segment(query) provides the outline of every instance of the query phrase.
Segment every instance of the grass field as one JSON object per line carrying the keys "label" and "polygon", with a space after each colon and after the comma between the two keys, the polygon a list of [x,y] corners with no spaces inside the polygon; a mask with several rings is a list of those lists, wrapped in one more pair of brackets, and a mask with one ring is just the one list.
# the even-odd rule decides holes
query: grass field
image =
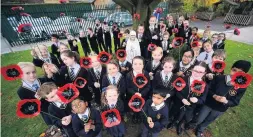
{"label": "grass field", "polygon": [[[21,81],[5,81],[1,76],[1,111],[1,125],[2,131],[1,135],[4,137],[38,137],[46,128],[46,126],[42,120],[40,116],[30,119],[19,119],[16,115],[16,104],[19,99],[17,95],[17,90],[21,83]],[[251,84],[241,101],[240,106],[230,109],[221,117],[209,127],[214,137],[252,137],[253,135],[253,85]],[[226,48],[227,56],[226,62],[227,66],[226,69],[226,73],[228,73],[231,67],[233,62],[237,60],[242,59],[250,61],[253,66],[253,45],[249,45],[227,40],[226,44]],[[33,61],[29,51],[22,51],[13,53],[5,54],[1,56],[1,65],[4,66],[11,64],[15,64],[21,61]],[[42,75],[41,69],[37,69],[38,75]],[[251,69],[249,73],[253,76],[253,69]]]}

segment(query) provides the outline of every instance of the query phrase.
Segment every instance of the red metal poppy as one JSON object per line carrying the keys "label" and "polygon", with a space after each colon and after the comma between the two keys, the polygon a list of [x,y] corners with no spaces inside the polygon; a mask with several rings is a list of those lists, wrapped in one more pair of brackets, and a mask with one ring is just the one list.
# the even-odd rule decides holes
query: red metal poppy
{"label": "red metal poppy", "polygon": [[82,20],[82,18],[76,18],[77,23],[78,22],[81,22]]}
{"label": "red metal poppy", "polygon": [[148,51],[152,51],[151,52],[155,50],[157,47],[158,46],[152,43],[151,42],[148,46]]}
{"label": "red metal poppy", "polygon": [[181,91],[183,88],[184,90],[184,88],[186,85],[186,83],[184,79],[180,77],[178,77],[172,84],[174,88],[178,91]]}
{"label": "red metal poppy", "polygon": [[59,3],[63,4],[68,2],[66,1],[68,0],[59,0]]}
{"label": "red metal poppy", "polygon": [[122,59],[126,58],[126,54],[127,55],[125,50],[124,49],[120,49],[116,51],[116,55],[117,59]]}
{"label": "red metal poppy", "polygon": [[156,11],[157,14],[161,14],[163,11],[163,9],[161,8],[157,8]]}
{"label": "red metal poppy", "polygon": [[204,91],[206,84],[204,81],[194,80],[192,84],[191,85],[191,91],[198,94],[202,94]]}
{"label": "red metal poppy", "polygon": [[140,20],[140,14],[136,13],[134,15],[134,19]]}
{"label": "red metal poppy", "polygon": [[65,16],[65,13],[60,13],[60,16]]}
{"label": "red metal poppy", "polygon": [[77,97],[79,96],[79,92],[75,85],[71,83],[67,83],[69,84],[66,84],[62,87],[59,88],[56,94],[57,94],[62,102],[66,104],[72,101]]}
{"label": "red metal poppy", "polygon": [[176,28],[172,29],[172,32],[176,34],[177,32],[178,34],[178,30],[179,29]]}
{"label": "red metal poppy", "polygon": [[81,67],[86,68],[91,68],[92,66],[92,62],[90,57],[83,57],[81,58],[80,59],[80,63]]}
{"label": "red metal poppy", "polygon": [[32,16],[30,14],[22,12],[22,13],[19,14],[22,16],[27,16],[25,17]]}
{"label": "red metal poppy", "polygon": [[224,26],[226,29],[230,29],[232,25],[230,24],[224,24]]}
{"label": "red metal poppy", "polygon": [[197,41],[193,41],[191,44],[191,48],[198,47],[199,46],[199,42]]}
{"label": "red metal poppy", "polygon": [[108,53],[104,51],[102,51],[102,53],[101,51],[97,57],[97,60],[102,64],[106,64],[111,60],[112,56]]}
{"label": "red metal poppy", "polygon": [[20,100],[17,105],[17,108],[16,113],[19,118],[30,118],[35,117],[39,115],[41,110],[41,102],[37,99],[23,99],[25,100]]}
{"label": "red metal poppy", "polygon": [[161,25],[161,29],[165,28],[166,26],[167,25],[163,24]]}
{"label": "red metal poppy", "polygon": [[24,8],[20,6],[18,6],[10,8],[15,11],[18,10],[24,10]]}
{"label": "red metal poppy", "polygon": [[87,85],[87,80],[81,77],[80,77],[76,78],[76,80],[74,81],[74,85],[78,88],[82,88],[85,87],[86,83]]}
{"label": "red metal poppy", "polygon": [[174,48],[178,48],[182,46],[184,42],[184,39],[181,37],[175,37],[172,42],[172,47]]}
{"label": "red metal poppy", "polygon": [[5,80],[10,81],[17,80],[15,79],[20,79],[23,75],[23,73],[21,69],[18,65],[7,65],[9,66],[5,66],[1,68],[1,73]]}
{"label": "red metal poppy", "polygon": [[119,39],[123,37],[123,34],[122,33],[118,33],[118,37]]}
{"label": "red metal poppy", "polygon": [[240,35],[240,30],[237,28],[235,28],[234,31],[234,35]]}
{"label": "red metal poppy", "polygon": [[139,89],[144,87],[148,82],[148,79],[146,78],[144,74],[138,74],[134,77],[133,81],[134,83]]}
{"label": "red metal poppy", "polygon": [[119,111],[116,109],[112,109],[105,111],[101,113],[102,123],[103,121],[104,126],[108,128],[119,125],[121,121],[121,117]]}
{"label": "red metal poppy", "polygon": [[191,40],[195,41],[199,41],[200,39],[200,37],[196,34],[194,34],[193,37],[193,39]]}
{"label": "red metal poppy", "polygon": [[252,76],[250,74],[242,72],[237,72],[232,76],[231,81],[231,83],[236,89],[241,88],[247,88],[250,84],[252,80]]}
{"label": "red metal poppy", "polygon": [[128,106],[135,112],[140,112],[142,109],[145,103],[145,101],[141,96],[134,94],[136,95],[133,95],[129,101]]}
{"label": "red metal poppy", "polygon": [[32,28],[32,24],[31,23],[27,23],[25,24],[20,24],[18,27],[18,31],[19,33],[30,32]]}
{"label": "red metal poppy", "polygon": [[212,64],[212,70],[215,72],[219,72],[217,73],[223,72],[226,66],[225,62],[223,61],[214,61]]}

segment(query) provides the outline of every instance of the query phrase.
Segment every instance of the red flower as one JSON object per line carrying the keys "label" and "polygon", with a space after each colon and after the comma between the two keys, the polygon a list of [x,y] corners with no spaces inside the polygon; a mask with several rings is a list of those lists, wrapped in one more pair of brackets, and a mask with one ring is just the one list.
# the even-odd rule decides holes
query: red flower
{"label": "red flower", "polygon": [[194,80],[192,84],[191,85],[191,91],[199,94],[203,93],[205,88],[206,84],[204,81]]}
{"label": "red flower", "polygon": [[18,117],[23,118],[30,118],[35,117],[39,115],[41,110],[41,102],[39,100],[35,99],[23,99],[25,100],[20,100],[17,105],[17,108],[16,113]]}
{"label": "red flower", "polygon": [[60,16],[65,16],[65,13],[60,13]]}
{"label": "red flower", "polygon": [[199,41],[200,37],[196,34],[194,35],[193,36],[193,41]]}
{"label": "red flower", "polygon": [[101,113],[102,123],[103,121],[104,126],[108,128],[119,125],[121,121],[121,117],[119,111],[116,109],[112,109],[105,111]]}
{"label": "red flower", "polygon": [[230,24],[224,24],[224,26],[226,29],[230,29],[232,25]]}
{"label": "red flower", "polygon": [[103,24],[106,25],[108,23],[104,21]]}
{"label": "red flower", "polygon": [[24,10],[24,8],[20,6],[18,6],[10,8],[15,11],[16,10]]}
{"label": "red flower", "polygon": [[234,35],[240,35],[240,30],[237,28],[235,28],[234,31]]}
{"label": "red flower", "polygon": [[175,29],[172,29],[173,34],[174,33],[178,33],[178,29],[177,28],[173,28]]}
{"label": "red flower", "polygon": [[123,49],[119,49],[119,51],[118,49],[116,53],[117,59],[122,59],[126,58],[126,54],[127,55],[125,50]]}
{"label": "red flower", "polygon": [[108,53],[104,51],[102,51],[102,53],[101,51],[97,57],[97,60],[102,64],[106,64],[111,60],[112,56]]}
{"label": "red flower", "polygon": [[59,0],[59,3],[63,4],[68,2],[66,1],[68,0]]}
{"label": "red flower", "polygon": [[242,72],[237,72],[232,76],[231,81],[231,83],[236,89],[241,88],[247,88],[250,84],[252,80],[252,76],[249,74]]}
{"label": "red flower", "polygon": [[26,32],[30,32],[32,28],[32,24],[31,23],[28,23],[24,24],[20,24],[18,27],[18,32],[21,33]]}
{"label": "red flower", "polygon": [[123,34],[122,33],[118,33],[118,37],[119,39],[123,37]]}
{"label": "red flower", "polygon": [[157,8],[156,11],[157,14],[161,14],[163,11],[163,9],[161,8]]}
{"label": "red flower", "polygon": [[177,48],[181,47],[183,45],[184,41],[185,40],[181,37],[175,37],[172,42],[172,47]]}
{"label": "red flower", "polygon": [[74,85],[78,88],[82,88],[85,87],[86,83],[87,85],[87,80],[81,77],[80,77],[76,78],[76,80],[74,81]]}
{"label": "red flower", "polygon": [[1,73],[5,80],[11,81],[13,80],[20,79],[22,77],[23,73],[21,69],[18,65],[11,65],[7,66],[1,68]]}
{"label": "red flower", "polygon": [[158,45],[156,45],[152,43],[151,42],[148,46],[148,51],[152,51],[151,52],[155,50],[157,46]]}
{"label": "red flower", "polygon": [[140,14],[135,13],[134,15],[134,19],[140,20]]}
{"label": "red flower", "polygon": [[219,72],[217,73],[223,72],[226,66],[225,62],[223,61],[214,61],[212,64],[212,70],[215,72]]}
{"label": "red flower", "polygon": [[193,41],[191,44],[191,48],[198,47],[199,46],[199,42],[197,41]]}
{"label": "red flower", "polygon": [[144,87],[148,82],[148,81],[144,74],[138,74],[134,77],[133,81],[134,83],[139,89]]}
{"label": "red flower", "polygon": [[145,100],[140,96],[135,94],[135,95],[132,96],[128,104],[129,107],[135,112],[140,112],[142,109],[145,103]]}
{"label": "red flower", "polygon": [[27,16],[25,17],[32,16],[30,14],[22,12],[22,13],[19,14],[22,16]]}
{"label": "red flower", "polygon": [[83,57],[81,58],[80,59],[80,63],[81,67],[86,68],[91,68],[92,66],[92,62],[90,57]]}
{"label": "red flower", "polygon": [[79,96],[79,92],[77,88],[71,83],[67,84],[66,83],[63,87],[59,88],[56,94],[59,96],[60,100],[66,104],[72,101],[77,97]]}
{"label": "red flower", "polygon": [[163,24],[161,25],[161,29],[165,28],[165,26],[167,25]]}
{"label": "red flower", "polygon": [[76,18],[77,23],[78,22],[81,22],[82,20],[82,18]]}
{"label": "red flower", "polygon": [[183,78],[179,77],[172,83],[172,84],[174,88],[178,91],[181,91],[186,85],[186,84]]}

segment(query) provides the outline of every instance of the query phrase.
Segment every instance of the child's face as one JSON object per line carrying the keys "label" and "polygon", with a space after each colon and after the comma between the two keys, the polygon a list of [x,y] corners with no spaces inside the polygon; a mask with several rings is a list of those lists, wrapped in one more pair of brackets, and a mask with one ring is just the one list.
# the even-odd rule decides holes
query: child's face
{"label": "child's face", "polygon": [[59,89],[53,89],[52,92],[51,92],[47,95],[46,96],[46,100],[49,102],[61,102],[58,95],[56,94],[58,90]]}
{"label": "child's face", "polygon": [[204,46],[204,50],[208,53],[212,51],[213,49],[212,50],[212,45],[209,43],[205,43]]}
{"label": "child's face", "polygon": [[125,39],[128,39],[129,38],[129,34],[128,33],[124,33],[123,35]]}
{"label": "child's face", "polygon": [[130,40],[133,40],[133,42],[136,38],[136,36],[134,35],[130,35]]}
{"label": "child's face", "polygon": [[75,100],[71,103],[73,112],[77,114],[81,114],[85,113],[85,112],[88,107],[88,103],[78,99],[76,100]]}
{"label": "child's face", "polygon": [[197,34],[197,32],[196,28],[193,28],[192,30],[192,34]]}
{"label": "child's face", "polygon": [[195,66],[192,71],[192,76],[194,80],[201,80],[201,79],[205,74],[205,68],[201,66]]}
{"label": "child's face", "polygon": [[85,35],[84,31],[81,31],[80,33],[80,37],[84,37]]}
{"label": "child's face", "polygon": [[212,38],[211,38],[213,43],[216,43],[218,39],[218,36],[217,35],[213,35]]}
{"label": "child's face", "polygon": [[184,19],[183,17],[179,17],[178,21],[181,25],[183,23]]}
{"label": "child's face", "polygon": [[106,93],[105,97],[109,105],[114,104],[117,102],[119,94],[118,93],[116,90],[107,90]]}
{"label": "child's face", "polygon": [[154,26],[156,23],[156,17],[151,17],[149,20],[149,22],[150,26]]}
{"label": "child's face", "polygon": [[140,59],[134,59],[133,62],[133,66],[132,66],[134,71],[140,73],[141,73],[144,67],[143,61]]}
{"label": "child's face", "polygon": [[164,41],[168,41],[169,37],[169,35],[164,35],[163,38]]}
{"label": "child's face", "polygon": [[188,27],[189,25],[189,21],[186,20],[182,23],[184,23],[184,27]]}
{"label": "child's face", "polygon": [[58,42],[58,39],[54,37],[53,38],[52,36],[51,41],[55,43]]}
{"label": "child's face", "polygon": [[170,16],[168,18],[169,23],[172,23],[173,22],[173,18],[174,17]]}
{"label": "child's face", "polygon": [[61,55],[61,58],[65,65],[68,66],[72,66],[75,62],[75,61],[74,57],[68,57],[64,55]]}
{"label": "child's face", "polygon": [[92,65],[92,67],[97,68],[101,66],[100,62],[97,60],[97,56],[93,56],[95,57],[91,57]]}
{"label": "child's face", "polygon": [[22,79],[29,82],[34,82],[37,78],[35,67],[30,66],[26,66],[28,67],[25,67],[21,70],[23,71],[23,75]]}
{"label": "child's face", "polygon": [[139,33],[143,34],[144,32],[144,27],[143,26],[139,26],[138,29],[138,33]]}
{"label": "child's face", "polygon": [[116,66],[113,64],[107,64],[107,71],[110,76],[116,76],[116,75],[119,71],[117,67],[118,66]]}
{"label": "child's face", "polygon": [[152,100],[155,105],[160,105],[163,101],[164,103],[165,98],[158,94],[153,94],[152,99]]}
{"label": "child's face", "polygon": [[232,68],[230,72],[230,74],[231,76],[235,74],[237,72],[243,72],[243,70],[238,68]]}
{"label": "child's face", "polygon": [[42,49],[41,52],[41,56],[44,58],[48,58],[49,57],[47,49]]}
{"label": "child's face", "polygon": [[90,34],[92,34],[92,31],[89,29],[87,29],[87,33]]}
{"label": "child's face", "polygon": [[182,58],[182,63],[186,65],[190,63],[191,62],[193,57],[190,51],[186,52],[185,52]]}
{"label": "child's face", "polygon": [[69,49],[65,46],[59,46],[59,49],[60,53],[67,50]]}
{"label": "child's face", "polygon": [[220,40],[224,40],[224,38],[225,38],[223,34],[219,34],[218,39]]}
{"label": "child's face", "polygon": [[165,62],[165,64],[163,66],[163,70],[166,72],[172,72],[172,71],[174,67],[172,63],[173,62]]}
{"label": "child's face", "polygon": [[156,61],[160,61],[162,57],[162,52],[158,51],[154,51],[152,54],[153,59]]}
{"label": "child's face", "polygon": [[212,62],[217,61],[224,61],[224,58],[220,56],[213,56],[212,58]]}
{"label": "child's face", "polygon": [[104,25],[105,32],[106,31],[110,30],[109,29],[109,26],[108,25]]}

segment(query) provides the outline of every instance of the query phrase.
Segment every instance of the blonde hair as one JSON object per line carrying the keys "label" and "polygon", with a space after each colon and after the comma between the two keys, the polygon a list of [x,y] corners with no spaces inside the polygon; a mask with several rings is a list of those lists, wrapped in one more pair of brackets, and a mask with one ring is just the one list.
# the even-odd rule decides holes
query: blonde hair
{"label": "blonde hair", "polygon": [[117,91],[118,95],[119,93],[118,88],[117,87],[113,85],[109,85],[107,88],[106,86],[104,90],[106,91],[102,91],[101,96],[101,104],[102,106],[106,106],[107,104],[106,95],[107,91],[112,90]]}
{"label": "blonde hair", "polygon": [[22,69],[24,69],[26,67],[33,67],[35,70],[35,65],[33,63],[29,62],[19,62],[17,65]]}
{"label": "blonde hair", "polygon": [[45,82],[47,83],[43,83],[40,87],[37,92],[40,97],[43,98],[47,98],[45,97],[53,91],[51,90],[58,89],[58,87],[54,84],[56,83],[50,82]]}
{"label": "blonde hair", "polygon": [[152,51],[152,55],[157,52],[158,52],[163,55],[163,49],[160,47],[156,47],[154,51]]}
{"label": "blonde hair", "polygon": [[41,52],[41,51],[46,50],[48,53],[49,54],[48,50],[46,45],[39,45],[35,47],[34,46],[34,50],[36,55],[41,58],[42,57]]}

